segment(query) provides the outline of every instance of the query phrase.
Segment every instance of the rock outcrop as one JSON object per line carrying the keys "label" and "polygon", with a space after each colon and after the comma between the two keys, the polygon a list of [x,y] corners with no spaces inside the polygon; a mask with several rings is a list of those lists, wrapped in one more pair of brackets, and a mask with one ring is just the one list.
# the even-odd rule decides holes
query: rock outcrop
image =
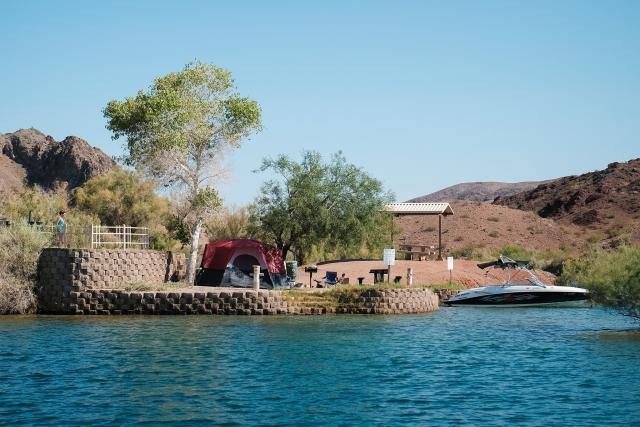
{"label": "rock outcrop", "polygon": [[493,203],[518,209],[532,211],[544,218],[552,219],[562,223],[584,227],[594,233],[594,237],[602,236],[606,246],[613,246],[627,241],[640,242],[640,159],[634,159],[627,162],[609,164],[606,169],[587,173],[581,175],[564,177],[538,186],[534,189],[506,197],[499,197]]}
{"label": "rock outcrop", "polygon": [[[7,180],[18,181],[24,180],[27,185],[38,185],[47,190],[61,187],[71,190],[82,185],[93,177],[104,174],[119,168],[115,161],[99,149],[91,146],[84,140],[75,136],[69,136],[61,141],[57,141],[36,129],[20,129],[14,133],[0,134],[0,164]],[[17,173],[22,175],[14,177]]]}

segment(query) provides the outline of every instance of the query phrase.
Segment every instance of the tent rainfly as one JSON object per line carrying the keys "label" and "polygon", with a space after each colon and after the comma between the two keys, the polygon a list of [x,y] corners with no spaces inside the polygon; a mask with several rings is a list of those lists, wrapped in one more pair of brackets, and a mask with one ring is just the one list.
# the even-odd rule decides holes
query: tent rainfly
{"label": "tent rainfly", "polygon": [[205,247],[202,259],[201,268],[196,279],[196,285],[207,286],[240,287],[251,288],[253,283],[252,274],[254,265],[260,265],[261,271],[260,287],[268,289],[287,287],[287,278],[284,260],[281,253],[274,247],[269,246],[260,241],[244,239],[237,239],[208,243]]}
{"label": "tent rainfly", "polygon": [[454,215],[454,213],[449,203],[392,203],[386,204],[384,210],[394,214],[394,216],[407,215],[438,215],[438,259],[442,261],[442,216]]}

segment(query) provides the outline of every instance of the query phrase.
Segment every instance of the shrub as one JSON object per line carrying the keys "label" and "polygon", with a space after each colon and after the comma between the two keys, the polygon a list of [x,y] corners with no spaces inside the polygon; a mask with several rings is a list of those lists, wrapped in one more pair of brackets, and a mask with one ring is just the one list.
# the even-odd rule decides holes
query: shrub
{"label": "shrub", "polygon": [[498,250],[493,252],[493,256],[496,257],[500,255],[506,256],[515,260],[532,260],[532,254],[528,251],[522,247],[518,245],[506,245]]}
{"label": "shrub", "polygon": [[26,227],[12,227],[0,229],[0,313],[6,314],[11,313],[26,313],[35,311],[36,307],[35,289],[38,258],[42,249],[51,243],[51,235],[41,232],[34,228]]}
{"label": "shrub", "polygon": [[598,250],[574,260],[569,261],[564,264],[563,273],[560,279],[562,283],[576,284],[590,289],[593,300],[605,306],[614,308],[635,317],[640,317],[640,247],[624,246],[608,252]]}
{"label": "shrub", "polygon": [[255,236],[251,229],[252,227],[249,211],[245,206],[238,208],[224,208],[218,211],[209,221],[204,224],[210,241],[217,241],[231,239],[253,238]]}
{"label": "shrub", "polygon": [[475,246],[470,244],[454,251],[450,254],[455,258],[473,260],[483,260],[488,257],[486,249],[482,246]]}
{"label": "shrub", "polygon": [[152,227],[157,224],[165,222],[169,214],[169,202],[155,193],[156,183],[143,179],[128,171],[118,170],[106,175],[97,176],[87,181],[83,187],[78,189],[76,193],[76,204],[79,209],[87,213],[97,216],[102,224],[110,226],[126,224],[132,226],[143,226]]}
{"label": "shrub", "polygon": [[488,217],[487,220],[493,222],[499,222],[500,220],[500,218],[499,217],[495,217],[491,216],[493,217]]}
{"label": "shrub", "polygon": [[624,227],[622,225],[618,224],[610,228],[605,231],[606,234],[609,239],[613,239],[622,235],[624,231]]}
{"label": "shrub", "polygon": [[0,314],[22,314],[32,312],[36,310],[36,299],[33,287],[33,283],[29,282],[22,282],[12,277],[0,274]]}
{"label": "shrub", "polygon": [[590,244],[594,244],[600,241],[600,238],[596,235],[591,235],[587,238],[587,242]]}
{"label": "shrub", "polygon": [[493,232],[488,233],[488,236],[494,238],[495,238],[499,237],[499,233],[495,231],[491,231]]}

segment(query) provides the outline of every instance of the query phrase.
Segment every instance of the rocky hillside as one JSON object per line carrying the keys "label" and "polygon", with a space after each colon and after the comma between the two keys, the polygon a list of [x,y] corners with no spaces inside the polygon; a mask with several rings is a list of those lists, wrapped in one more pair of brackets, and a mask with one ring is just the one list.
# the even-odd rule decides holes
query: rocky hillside
{"label": "rocky hillside", "polygon": [[430,194],[414,198],[407,202],[448,202],[454,200],[461,200],[485,202],[491,202],[497,197],[502,197],[512,195],[524,191],[530,190],[547,181],[533,181],[529,182],[510,183],[498,182],[477,182],[463,183],[451,186]]}
{"label": "rocky hillside", "polygon": [[61,141],[55,141],[51,136],[47,136],[38,130],[32,128],[19,130],[13,133],[0,134],[0,178],[11,186],[20,186],[23,182],[28,185],[38,185],[45,189],[51,189],[61,187],[71,190],[82,185],[89,179],[95,176],[107,173],[119,167],[116,162],[99,149],[91,146],[84,140],[75,136],[69,136]]}
{"label": "rocky hillside", "polygon": [[[561,224],[551,219],[542,218],[534,213],[507,207],[478,202],[460,201],[450,203],[455,213],[442,219],[443,245],[446,249],[445,254],[486,259],[490,254],[508,245],[518,245],[529,251],[539,253],[549,253],[560,251],[567,253],[582,250],[586,243],[583,239],[583,233],[580,227],[570,224]],[[438,220],[436,216],[426,216],[408,215],[396,218],[395,224],[401,231],[395,238],[396,245],[424,245],[437,247],[438,239]]]}
{"label": "rocky hillside", "polygon": [[606,169],[577,176],[564,177],[538,186],[534,189],[509,196],[498,197],[493,204],[534,212],[544,218],[551,218],[565,224],[572,224],[585,227],[590,230],[603,232],[606,238],[613,238],[625,234],[633,240],[640,240],[640,158],[623,163],[611,163]]}

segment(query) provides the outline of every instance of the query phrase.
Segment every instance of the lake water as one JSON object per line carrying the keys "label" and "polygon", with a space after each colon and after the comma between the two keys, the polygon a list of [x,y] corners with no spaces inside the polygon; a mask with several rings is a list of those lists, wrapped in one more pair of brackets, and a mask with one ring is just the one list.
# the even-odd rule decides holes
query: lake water
{"label": "lake water", "polygon": [[598,309],[557,309],[547,308],[507,309],[459,307],[424,315],[378,316],[254,317],[48,317],[0,317],[0,424],[77,425],[197,425],[217,423],[227,425],[601,425],[637,425],[640,421],[640,334],[631,331],[640,325],[628,317]]}

